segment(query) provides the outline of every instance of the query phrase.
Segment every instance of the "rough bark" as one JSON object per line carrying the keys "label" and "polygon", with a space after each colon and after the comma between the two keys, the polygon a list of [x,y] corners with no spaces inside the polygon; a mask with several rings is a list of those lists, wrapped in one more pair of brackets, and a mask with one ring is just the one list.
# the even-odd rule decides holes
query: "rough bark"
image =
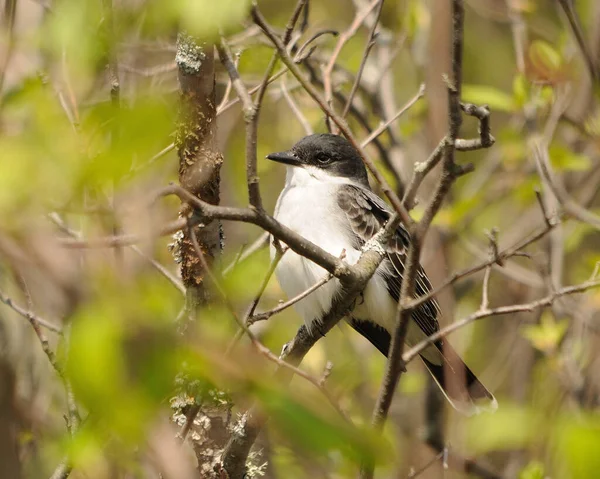
{"label": "rough bark", "polygon": [[[178,36],[176,60],[181,91],[181,112],[176,141],[179,159],[179,179],[181,186],[207,203],[219,205],[220,171],[223,160],[216,143],[216,108],[213,45],[197,44],[194,39],[183,33]],[[195,306],[208,301],[208,289],[204,287],[205,273],[186,230],[180,242],[181,275],[188,292],[188,305]],[[214,221],[205,226],[196,226],[195,235],[209,266],[219,253],[221,240],[220,222]],[[185,217],[191,214],[190,208],[184,205],[180,214]]]}
{"label": "rough bark", "polygon": [[[216,106],[214,56],[213,44],[199,43],[184,33],[178,36],[176,60],[181,91],[181,110],[176,141],[179,160],[179,179],[181,186],[200,199],[217,206],[220,200],[220,170],[223,159],[217,147],[216,132]],[[178,259],[181,263],[181,276],[186,289],[187,316],[194,317],[199,308],[211,301],[210,286],[205,282],[208,277],[205,266],[211,266],[220,253],[222,240],[221,223],[217,220],[204,224],[193,225],[197,248],[188,229],[184,228],[177,245]],[[182,435],[190,437],[198,462],[198,470],[203,478],[220,477],[219,467],[221,451],[228,436],[227,423],[228,412],[225,402],[222,408],[196,402],[183,408],[186,423]],[[180,212],[185,219],[194,213],[185,203]],[[202,254],[205,261],[200,260],[198,253]]]}

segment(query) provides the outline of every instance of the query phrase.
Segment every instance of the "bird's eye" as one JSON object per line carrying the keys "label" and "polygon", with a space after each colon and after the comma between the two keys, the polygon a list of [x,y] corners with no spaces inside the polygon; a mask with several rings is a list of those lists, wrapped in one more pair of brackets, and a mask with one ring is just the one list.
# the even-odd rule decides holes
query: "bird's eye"
{"label": "bird's eye", "polygon": [[322,164],[326,164],[330,162],[331,162],[331,158],[327,155],[323,153],[321,153],[317,155],[316,159],[318,163]]}

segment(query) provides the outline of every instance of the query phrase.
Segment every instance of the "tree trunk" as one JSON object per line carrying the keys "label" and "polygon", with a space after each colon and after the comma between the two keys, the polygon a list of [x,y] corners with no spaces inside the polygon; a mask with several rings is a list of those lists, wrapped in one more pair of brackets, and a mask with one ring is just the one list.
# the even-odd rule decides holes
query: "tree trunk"
{"label": "tree trunk", "polygon": [[[178,38],[176,59],[181,90],[181,111],[176,140],[179,159],[179,179],[181,186],[206,202],[217,205],[220,200],[220,170],[223,159],[217,148],[216,133],[216,105],[214,59],[214,49],[212,44],[201,44],[182,32]],[[202,478],[220,478],[219,468],[221,452],[228,437],[227,422],[229,415],[226,406],[217,407],[193,402],[185,413],[187,419],[192,443],[198,462],[198,469]],[[207,275],[188,230],[184,230],[178,242],[178,252],[181,263],[181,276],[186,289],[186,309],[189,317],[195,317],[198,309],[211,302],[211,287],[206,283]],[[210,268],[221,251],[222,235],[220,222],[214,221],[206,225],[194,226],[194,233],[201,253]],[[187,217],[194,213],[185,204],[180,211],[181,217]]]}

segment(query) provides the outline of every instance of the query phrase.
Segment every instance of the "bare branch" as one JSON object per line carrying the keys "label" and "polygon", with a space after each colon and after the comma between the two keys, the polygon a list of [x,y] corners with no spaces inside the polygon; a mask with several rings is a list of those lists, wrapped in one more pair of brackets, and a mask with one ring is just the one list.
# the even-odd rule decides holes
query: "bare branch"
{"label": "bare branch", "polygon": [[[15,303],[10,297],[0,290],[0,301],[17,313],[28,320],[36,332],[42,327],[59,334],[62,334],[62,328],[45,319],[34,314],[23,307]],[[47,340],[42,341],[42,346],[48,347]]]}
{"label": "bare branch", "polygon": [[[185,228],[190,224],[207,224],[216,219],[238,221],[255,224],[289,246],[292,250],[316,263],[337,277],[349,277],[353,275],[345,263],[283,225],[273,218],[265,213],[247,208],[239,208],[213,205],[203,201],[178,185],[170,185],[162,190],[167,194],[176,194],[183,201],[191,205],[197,213],[190,218],[181,218],[164,226],[158,231],[158,235],[168,235]],[[117,245],[129,245],[141,241],[141,236],[130,234],[126,235],[83,240],[63,238],[58,239],[63,246],[73,248],[106,247]]]}
{"label": "bare branch", "polygon": [[117,108],[120,106],[120,85],[118,67],[118,60],[116,54],[116,41],[113,22],[113,4],[112,0],[102,0],[105,26],[107,33],[107,37],[109,40],[107,55],[107,69],[110,85],[110,92],[112,104]]}
{"label": "bare branch", "polygon": [[444,453],[444,449],[443,451],[438,452],[433,458],[422,467],[420,469],[413,471],[411,471],[407,477],[408,479],[412,479],[416,478],[424,472],[430,467],[443,457]]}
{"label": "bare branch", "polygon": [[[221,101],[217,107],[217,116],[222,109],[229,103],[229,98],[232,88],[233,81],[230,75],[225,90],[225,91],[222,97]],[[234,60],[234,66],[237,71],[239,63],[240,57],[241,56],[240,52],[236,52]]]}
{"label": "bare branch", "polygon": [[530,312],[543,307],[551,306],[555,300],[564,296],[585,292],[587,290],[600,287],[600,281],[589,281],[573,286],[565,287],[542,298],[528,303],[499,307],[494,309],[480,310],[443,328],[419,343],[406,352],[403,356],[403,362],[408,363],[427,347],[440,339],[444,338],[451,333],[477,320],[493,316],[512,314],[519,312]]}
{"label": "bare branch", "polygon": [[[186,292],[182,283],[166,268],[156,260],[145,253],[138,247],[130,243],[129,247],[135,252],[150,263],[155,269],[169,281],[185,296]],[[63,232],[73,238],[80,239],[84,236],[81,233],[70,228],[58,214],[54,213],[50,213],[47,217]]]}
{"label": "bare branch", "polygon": [[302,126],[304,130],[306,135],[314,133],[310,124],[307,119],[302,113],[296,104],[288,90],[286,86],[286,81],[284,76],[281,81],[281,88],[282,94],[285,99],[290,107],[290,108]]}
{"label": "bare branch", "polygon": [[294,63],[301,63],[305,60],[310,57],[315,47],[311,47],[308,53],[304,53],[308,46],[323,35],[327,35],[338,36],[339,32],[335,30],[331,29],[325,29],[316,32],[307,40],[299,47],[294,57]]}
{"label": "bare branch", "polygon": [[259,186],[259,179],[257,171],[257,138],[259,102],[262,100],[270,72],[267,73],[259,91],[256,105],[252,100],[249,93],[241,79],[234,63],[228,46],[224,38],[221,38],[221,45],[217,47],[220,59],[228,72],[234,88],[243,105],[244,119],[246,126],[246,166],[248,190],[250,204],[259,211],[263,209]]}
{"label": "bare branch", "polygon": [[[479,121],[479,131],[480,137],[477,139],[462,139],[456,138],[454,141],[454,149],[460,151],[471,151],[491,147],[495,142],[495,138],[490,134],[489,109],[485,106],[477,106],[472,104],[460,103],[460,107],[466,114],[476,117]],[[446,135],[441,141],[426,161],[422,163],[415,163],[414,168],[413,176],[403,198],[403,203],[408,210],[412,209],[416,204],[416,195],[419,188],[424,179],[435,166],[437,166],[447,151],[451,142],[450,135]],[[468,170],[463,167],[461,174],[465,174]]]}
{"label": "bare branch", "polygon": [[416,95],[409,100],[400,110],[389,119],[385,122],[378,126],[366,139],[362,141],[361,146],[363,149],[376,138],[389,128],[389,126],[399,118],[415,104],[419,100],[424,97],[425,91],[425,84],[423,83],[419,86],[419,90]]}
{"label": "bare branch", "polygon": [[251,245],[246,248],[243,246],[238,255],[231,264],[224,268],[222,275],[225,276],[235,269],[236,266],[267,246],[268,246],[270,236],[268,232],[265,232],[259,236]]}
{"label": "bare branch", "polygon": [[[220,105],[217,111],[217,117],[223,113],[228,110],[235,105],[240,102],[239,96],[231,100],[222,106]],[[287,68],[283,68],[270,76],[267,81],[267,85],[269,85],[275,81],[287,72]],[[263,83],[260,84],[248,90],[249,94],[253,95],[258,92],[261,88]]]}
{"label": "bare branch", "polygon": [[3,23],[6,30],[2,63],[0,67],[0,90],[2,92],[8,67],[12,58],[15,44],[15,23],[17,7],[17,0],[6,0],[4,7]]}
{"label": "bare branch", "polygon": [[444,137],[425,162],[420,163],[416,162],[414,166],[413,175],[410,183],[405,192],[402,202],[406,209],[410,211],[416,204],[416,194],[422,182],[427,175],[434,167],[438,165],[443,156],[448,138]]}
{"label": "bare branch", "polygon": [[425,295],[419,297],[406,304],[405,308],[410,309],[414,309],[437,295],[443,289],[453,284],[457,281],[480,271],[498,262],[498,260],[503,261],[509,258],[517,255],[521,253],[523,249],[538,241],[548,234],[558,223],[554,222],[535,232],[530,236],[517,243],[517,244],[498,253],[497,258],[491,259],[453,274],[439,285],[435,287]]}
{"label": "bare branch", "polygon": [[593,54],[592,53],[586,42],[579,18],[575,8],[573,0],[558,0],[558,2],[566,16],[569,25],[579,47],[591,78],[596,81],[600,80],[600,73],[595,63]]}
{"label": "bare branch", "polygon": [[383,7],[384,0],[380,0],[375,14],[375,18],[373,22],[361,60],[360,65],[346,103],[341,116],[345,118],[349,110],[361,80],[363,71],[369,56],[369,54],[376,42],[377,33],[376,32]]}
{"label": "bare branch", "polygon": [[[375,6],[384,4],[382,0],[372,0],[370,4],[365,9],[357,12],[353,21],[347,30],[344,31],[339,37],[338,41],[328,62],[323,71],[323,78],[325,94],[325,103],[333,110],[333,96],[332,75],[335,64],[342,49],[349,39],[353,37],[360,26]],[[351,98],[353,97],[349,97],[348,106],[352,103]],[[345,115],[341,115],[343,120]],[[331,131],[334,133],[339,133],[335,131]],[[371,40],[369,38],[368,44]],[[330,112],[324,111],[328,114]],[[337,126],[341,129],[340,125]],[[379,12],[381,9],[380,5]]]}
{"label": "bare branch", "polygon": [[[278,249],[276,252],[275,258],[272,260],[268,270],[260,286],[243,319],[244,324],[250,327],[253,323],[252,318],[256,308],[276,268],[287,249],[287,247],[284,249]],[[244,332],[241,328],[236,334],[227,349],[225,354],[228,355],[232,351],[236,344],[243,335]]]}
{"label": "bare branch", "polygon": [[563,186],[558,181],[551,172],[551,167],[548,158],[548,150],[540,145],[537,145],[535,157],[542,174],[542,178],[551,190],[558,201],[567,213],[580,221],[588,224],[600,230],[600,217],[576,203],[570,196]]}
{"label": "bare branch", "polygon": [[536,199],[541,210],[546,224],[549,227],[551,227],[551,218],[548,214],[547,210],[540,192],[538,188],[535,191]]}
{"label": "bare branch", "polygon": [[270,310],[257,314],[252,315],[249,319],[249,325],[259,321],[268,320],[272,316],[292,306],[304,298],[330,281],[334,277],[330,274],[329,274],[301,293],[285,302]]}
{"label": "bare branch", "polygon": [[68,458],[64,458],[56,468],[50,477],[50,479],[67,479],[72,471],[72,465],[69,463]]}
{"label": "bare branch", "polygon": [[491,135],[490,124],[490,113],[489,108],[485,105],[481,106],[477,106],[473,104],[460,102],[460,106],[463,112],[478,119],[479,121],[479,138],[470,140],[457,138],[455,142],[455,148],[459,151],[471,151],[491,147],[495,142],[495,138]]}

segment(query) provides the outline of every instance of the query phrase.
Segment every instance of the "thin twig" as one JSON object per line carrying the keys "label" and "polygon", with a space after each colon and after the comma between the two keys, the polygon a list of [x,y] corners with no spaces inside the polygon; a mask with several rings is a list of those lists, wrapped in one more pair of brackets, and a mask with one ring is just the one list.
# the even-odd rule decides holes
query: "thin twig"
{"label": "thin twig", "polygon": [[260,286],[258,291],[253,300],[244,318],[244,324],[250,324],[250,318],[252,318],[257,307],[270,279],[279,263],[284,255],[288,249],[287,247],[281,249],[276,250],[275,256]]}
{"label": "thin twig", "polygon": [[105,26],[107,33],[108,43],[106,55],[107,55],[107,69],[109,78],[111,101],[114,107],[119,108],[120,104],[120,85],[118,67],[118,60],[116,54],[116,42],[113,22],[113,4],[112,0],[102,0]]}
{"label": "thin twig", "polygon": [[130,248],[136,253],[147,261],[165,278],[183,295],[185,296],[186,292],[185,288],[180,280],[164,266],[159,262],[144,252],[138,247],[135,245],[130,245]]}
{"label": "thin twig", "polygon": [[434,456],[431,460],[427,462],[424,466],[417,470],[410,473],[407,477],[407,479],[413,479],[417,477],[428,469],[439,460],[441,459],[444,454],[444,451],[440,451],[439,453]]}
{"label": "thin twig", "polygon": [[[241,101],[238,96],[224,105],[219,107],[217,111],[217,117],[223,113]],[[288,68],[283,68],[277,72],[269,77],[267,83],[269,85],[275,81],[288,71]],[[261,88],[262,83],[253,87],[248,90],[249,94],[253,95],[258,92]]]}
{"label": "thin twig", "polygon": [[439,163],[443,156],[448,138],[444,137],[427,159],[426,161],[421,163],[417,162],[414,165],[413,176],[409,185],[406,189],[402,202],[406,209],[410,211],[416,204],[416,194],[422,182],[429,172]]}
{"label": "thin twig", "polygon": [[329,274],[301,293],[285,302],[270,310],[258,314],[252,315],[249,319],[249,325],[259,321],[268,320],[272,316],[279,313],[295,304],[330,281],[334,277],[330,274]]}
{"label": "thin twig", "polygon": [[346,103],[341,115],[342,118],[345,118],[349,110],[361,80],[363,71],[365,67],[369,54],[376,42],[377,33],[376,32],[383,6],[384,0],[380,0],[375,14],[375,18],[373,22],[361,60],[360,65]]}
{"label": "thin twig", "polygon": [[[380,0],[372,0],[370,4],[363,10],[357,12],[350,26],[340,35],[337,43],[327,64],[324,68],[323,77],[325,97],[324,96],[325,102],[331,109],[333,106],[333,99],[332,76],[333,70],[338,57],[343,47],[355,34],[358,29],[365,19],[376,6],[383,1]],[[339,129],[341,125],[337,125]],[[330,112],[324,111],[328,114]]]}
{"label": "thin twig", "polygon": [[69,459],[65,457],[59,464],[55,469],[49,479],[67,479],[72,471],[72,466],[69,461]]}
{"label": "thin twig", "polygon": [[[18,314],[27,319],[36,331],[41,327],[43,327],[58,334],[62,334],[62,328],[39,316],[34,314],[21,306],[15,303],[10,297],[0,290],[0,301],[6,305]],[[47,346],[47,341],[45,341],[45,342]]]}
{"label": "thin twig", "polygon": [[558,0],[558,2],[566,16],[567,20],[581,52],[591,78],[596,81],[600,80],[600,73],[595,63],[593,55],[589,47],[586,42],[579,18],[576,10],[574,6],[573,0]]}
{"label": "thin twig", "polygon": [[263,232],[251,245],[246,248],[241,249],[239,253],[233,261],[228,266],[223,269],[222,275],[225,276],[235,269],[236,266],[246,260],[257,252],[268,246],[270,236],[268,232]]}
{"label": "thin twig", "polygon": [[306,135],[311,135],[313,132],[312,128],[306,117],[302,113],[296,104],[288,90],[286,86],[286,81],[284,76],[281,81],[281,88],[282,94],[297,119],[302,126],[304,130]]}
{"label": "thin twig", "polygon": [[541,210],[547,227],[551,227],[552,226],[551,217],[548,215],[545,204],[542,197],[541,193],[538,188],[535,191],[536,199]]}
{"label": "thin twig", "polygon": [[547,149],[538,144],[535,154],[535,158],[542,173],[542,178],[549,187],[557,200],[569,215],[600,230],[600,216],[599,216],[584,208],[575,202],[564,188],[553,175],[548,157],[548,153]]}
{"label": "thin twig", "polygon": [[441,283],[426,294],[415,299],[405,305],[406,309],[414,309],[437,295],[441,291],[459,280],[478,272],[495,263],[500,259],[502,261],[519,254],[525,248],[538,241],[549,233],[558,223],[554,222],[538,230],[513,246],[499,252],[497,258],[488,260],[478,264],[454,273]]}
{"label": "thin twig", "polygon": [[426,84],[422,83],[419,88],[417,94],[408,101],[401,109],[385,122],[381,124],[366,138],[362,141],[361,146],[363,148],[365,147],[386,130],[390,127],[389,126],[399,118],[407,111],[419,100],[424,97],[425,91],[425,85]]}
{"label": "thin twig", "polygon": [[[229,98],[232,88],[232,79],[229,75],[225,91],[221,100],[221,101],[217,107],[217,116],[219,111],[223,109],[225,105],[229,102]],[[239,62],[241,56],[241,52],[236,52],[234,60],[234,65],[237,70]]]}
{"label": "thin twig", "polygon": [[[143,252],[140,248],[133,244],[128,245],[132,250],[145,259],[162,275],[170,282],[185,296],[186,292],[184,287],[180,280],[173,275],[170,271],[157,261]],[[73,238],[80,239],[84,236],[81,233],[70,228],[58,214],[54,213],[50,213],[47,217],[63,232]]]}
{"label": "thin twig", "polygon": [[465,114],[475,117],[479,120],[478,128],[479,138],[475,139],[463,139],[457,138],[455,141],[455,149],[459,151],[471,151],[491,147],[495,142],[495,138],[491,135],[490,122],[490,113],[489,109],[486,105],[480,106],[468,103],[464,103],[460,102],[460,107]]}
{"label": "thin twig", "polygon": [[[243,319],[243,323],[249,326],[254,323],[251,320],[263,294],[276,268],[287,249],[287,247],[284,249],[277,249],[275,256],[271,262],[263,280]],[[244,330],[239,329],[225,352],[226,356],[228,356],[244,333]]]}
{"label": "thin twig", "polygon": [[217,46],[220,59],[227,70],[234,88],[243,105],[244,118],[246,125],[246,167],[248,191],[250,204],[259,211],[263,209],[259,186],[259,179],[257,171],[257,145],[258,113],[270,73],[269,71],[260,87],[256,105],[253,101],[246,87],[240,77],[232,57],[227,41],[222,37],[221,44]]}
{"label": "thin twig", "polygon": [[550,306],[558,298],[565,296],[584,292],[591,289],[600,287],[600,281],[588,281],[578,285],[565,287],[542,298],[528,303],[506,306],[485,310],[479,310],[472,314],[464,318],[454,322],[438,331],[409,349],[403,356],[403,362],[408,363],[412,360],[428,346],[445,337],[451,333],[477,320],[493,316],[512,314],[520,312],[530,312],[540,308]]}
{"label": "thin twig", "polygon": [[136,173],[145,168],[153,164],[158,160],[166,155],[175,149],[175,143],[171,143],[154,155],[146,162],[133,168],[132,169],[131,173]]}
{"label": "thin twig", "polygon": [[[460,107],[466,114],[476,117],[479,121],[479,138],[475,139],[464,139],[456,138],[454,141],[454,149],[461,151],[471,151],[490,147],[495,143],[495,139],[491,134],[489,117],[491,115],[487,106],[479,106],[460,102]],[[412,209],[416,204],[416,195],[419,188],[424,179],[435,166],[437,166],[447,151],[451,142],[450,135],[446,135],[441,141],[426,161],[422,163],[415,163],[414,168],[413,176],[403,198],[403,203],[408,210]],[[463,173],[468,172],[463,167]]]}
{"label": "thin twig", "polygon": [[17,0],[6,0],[4,7],[3,23],[6,30],[4,37],[6,40],[5,46],[2,57],[2,64],[0,67],[0,92],[2,92],[9,64],[12,58],[15,44],[15,28],[14,30],[16,16],[17,4]]}
{"label": "thin twig", "polygon": [[294,57],[294,63],[301,63],[309,57],[311,53],[305,54],[304,53],[307,47],[316,40],[322,36],[327,35],[338,36],[339,32],[335,30],[331,29],[325,29],[316,32],[307,40],[299,47]]}
{"label": "thin twig", "polygon": [[194,402],[189,408],[189,409],[185,415],[186,419],[178,434],[179,439],[183,443],[187,437],[199,412],[201,408],[200,403]]}

